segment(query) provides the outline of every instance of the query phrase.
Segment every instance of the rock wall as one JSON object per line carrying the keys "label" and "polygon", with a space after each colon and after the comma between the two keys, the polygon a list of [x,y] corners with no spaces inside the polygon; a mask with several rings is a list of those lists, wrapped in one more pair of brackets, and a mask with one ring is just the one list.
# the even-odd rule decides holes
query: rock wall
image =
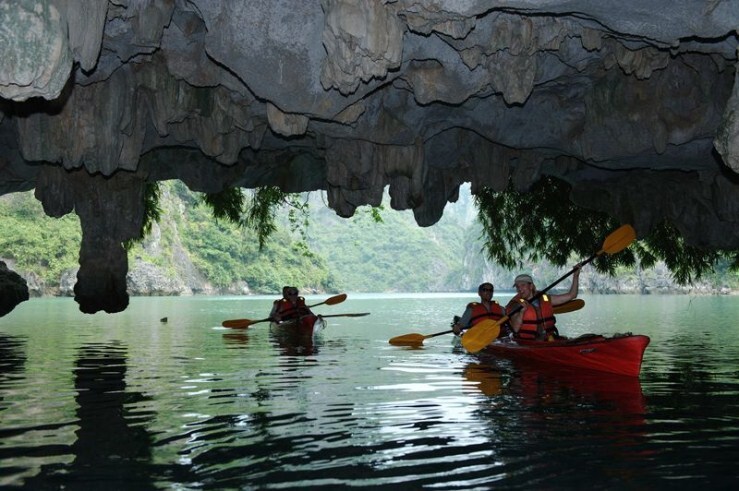
{"label": "rock wall", "polygon": [[8,269],[5,262],[0,261],[0,318],[10,312],[19,304],[29,299],[29,293],[26,281],[17,273]]}
{"label": "rock wall", "polygon": [[195,190],[213,192],[229,187],[276,185],[289,192],[327,189],[330,206],[341,216],[351,216],[359,205],[377,203],[388,185],[394,209],[412,209],[420,226],[437,222],[447,202],[457,200],[459,186],[527,189],[543,174],[555,175],[573,184],[572,201],[634,224],[641,236],[662,220],[672,220],[690,245],[739,249],[739,79],[737,59],[739,16],[736,0],[623,0],[615,3],[598,0],[424,0],[305,0],[0,0],[0,194],[36,188],[50,214],[79,212],[85,237],[75,293],[83,312],[123,310],[127,304],[124,279],[128,268],[119,243],[135,234],[141,218],[140,193],[146,181],[178,178]]}

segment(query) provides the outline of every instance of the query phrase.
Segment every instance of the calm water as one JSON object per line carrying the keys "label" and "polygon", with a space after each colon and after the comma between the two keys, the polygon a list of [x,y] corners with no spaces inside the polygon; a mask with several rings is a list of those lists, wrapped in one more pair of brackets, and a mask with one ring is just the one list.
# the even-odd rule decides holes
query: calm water
{"label": "calm water", "polygon": [[[450,335],[428,339],[420,350],[390,346],[388,338],[412,332],[428,334],[448,329],[450,320],[474,295],[351,295],[343,304],[315,308],[323,314],[371,312],[368,317],[332,317],[324,337],[308,344],[273,338],[264,322],[238,332],[218,327],[225,318],[265,318],[273,297],[134,298],[125,313],[83,315],[71,299],[30,300],[0,320],[0,489],[264,489],[368,487],[394,489],[692,489],[706,484],[714,489],[735,488],[739,474],[739,297],[585,296],[586,309],[558,316],[562,334],[633,332],[651,336],[640,380],[594,373],[538,372],[527,366],[472,355],[452,346]],[[309,298],[309,304],[323,301],[323,296]]]}

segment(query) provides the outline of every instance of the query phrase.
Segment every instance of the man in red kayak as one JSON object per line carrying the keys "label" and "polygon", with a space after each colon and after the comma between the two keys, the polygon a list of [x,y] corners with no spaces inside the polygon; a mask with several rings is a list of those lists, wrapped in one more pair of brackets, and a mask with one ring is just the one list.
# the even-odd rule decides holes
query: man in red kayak
{"label": "man in red kayak", "polygon": [[312,317],[315,321],[315,316],[310,309],[306,306],[304,297],[299,296],[298,287],[284,286],[282,290],[283,298],[275,301],[269,316],[274,322],[282,322],[302,317]]}
{"label": "man in red kayak", "polygon": [[[513,285],[518,293],[507,303],[506,310],[510,317],[510,323],[516,337],[521,339],[544,340],[553,340],[559,337],[553,307],[563,304],[576,298],[578,293],[579,285],[580,264],[574,270],[570,291],[563,294],[543,295],[532,301],[537,292],[536,287],[531,276],[527,274],[521,274],[516,277]],[[515,312],[517,306],[521,307]]]}
{"label": "man in red kayak", "polygon": [[[452,324],[452,329],[457,336],[463,331],[484,320],[489,319],[498,322],[505,314],[503,307],[493,300],[494,287],[492,283],[486,282],[479,285],[478,290],[478,294],[480,298],[480,302],[472,302],[468,304],[461,318],[455,317],[455,321]],[[506,325],[501,327],[499,338],[508,334],[508,326],[506,322]]]}

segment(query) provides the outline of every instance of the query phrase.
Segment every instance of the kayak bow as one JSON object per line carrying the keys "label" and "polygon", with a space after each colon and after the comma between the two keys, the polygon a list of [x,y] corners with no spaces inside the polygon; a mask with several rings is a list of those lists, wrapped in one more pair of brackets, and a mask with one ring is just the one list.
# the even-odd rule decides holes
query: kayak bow
{"label": "kayak bow", "polygon": [[635,377],[639,377],[644,352],[650,341],[649,336],[625,334],[608,337],[597,335],[586,335],[572,339],[549,341],[520,340],[500,339],[485,347],[483,352],[504,358],[551,365],[573,367]]}

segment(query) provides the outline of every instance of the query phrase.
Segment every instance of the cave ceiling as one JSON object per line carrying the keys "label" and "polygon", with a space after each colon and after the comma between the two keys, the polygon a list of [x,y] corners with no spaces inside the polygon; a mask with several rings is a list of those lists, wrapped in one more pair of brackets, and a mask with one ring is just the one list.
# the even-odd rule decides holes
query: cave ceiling
{"label": "cave ceiling", "polygon": [[124,281],[128,263],[121,242],[140,234],[145,183],[179,178],[193,190],[212,193],[236,186],[251,188],[273,184],[289,192],[326,190],[329,206],[342,216],[351,216],[359,205],[378,205],[388,187],[393,209],[412,209],[419,226],[435,224],[463,183],[502,190],[511,185],[524,192],[543,175],[553,175],[572,184],[571,201],[634,225],[641,236],[666,219],[675,225],[689,245],[739,249],[739,85],[738,80],[739,0],[515,0],[503,1],[455,0],[0,0],[0,194],[32,190],[50,216],[78,213],[84,233],[75,295],[83,312],[120,311],[128,304]]}

